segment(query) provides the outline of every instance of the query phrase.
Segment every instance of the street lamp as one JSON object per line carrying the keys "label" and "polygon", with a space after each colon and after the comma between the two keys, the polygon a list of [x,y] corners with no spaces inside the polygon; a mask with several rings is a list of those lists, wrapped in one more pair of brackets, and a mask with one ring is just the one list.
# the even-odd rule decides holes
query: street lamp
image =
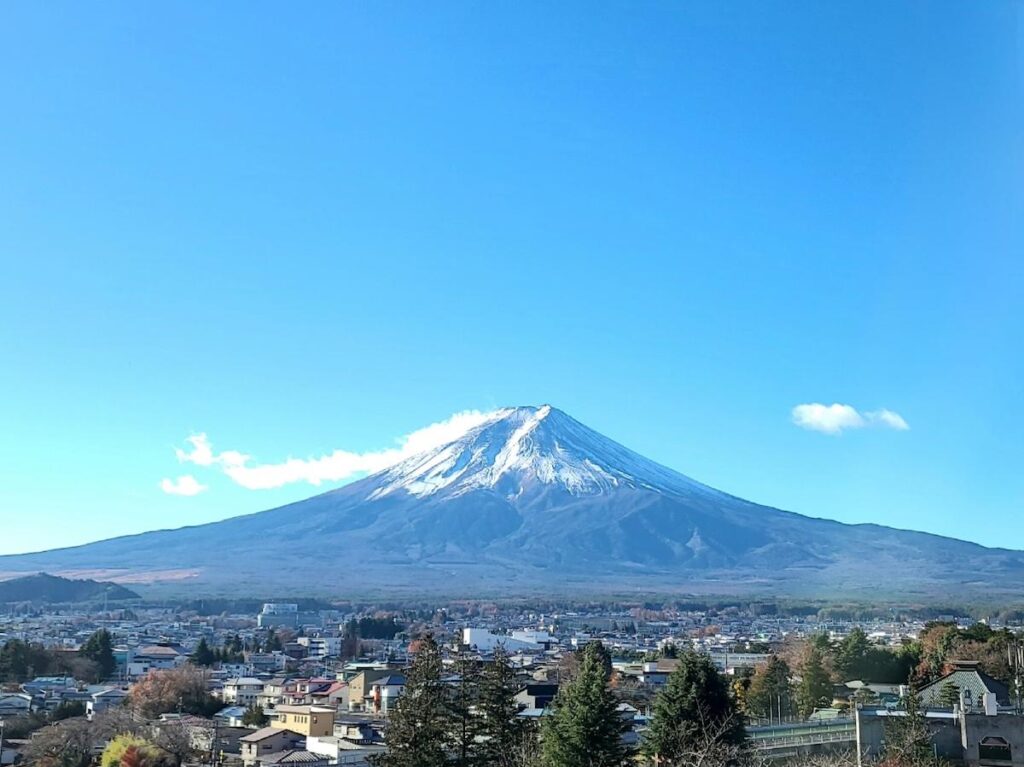
{"label": "street lamp", "polygon": [[4,733],[5,721],[3,718],[0,718],[0,767],[2,767],[3,763],[3,737]]}

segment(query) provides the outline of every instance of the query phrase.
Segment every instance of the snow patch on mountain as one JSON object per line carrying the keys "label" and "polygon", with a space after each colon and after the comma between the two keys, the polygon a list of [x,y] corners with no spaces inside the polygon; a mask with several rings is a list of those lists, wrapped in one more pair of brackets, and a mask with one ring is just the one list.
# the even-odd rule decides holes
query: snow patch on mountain
{"label": "snow patch on mountain", "polygon": [[375,500],[401,491],[420,498],[443,492],[452,497],[482,489],[495,490],[511,500],[519,497],[530,487],[558,488],[577,497],[605,494],[623,486],[681,493],[713,493],[718,492],[641,456],[586,427],[550,405],[538,407],[520,407],[496,411],[490,419],[448,444],[412,457],[380,473],[367,498]]}

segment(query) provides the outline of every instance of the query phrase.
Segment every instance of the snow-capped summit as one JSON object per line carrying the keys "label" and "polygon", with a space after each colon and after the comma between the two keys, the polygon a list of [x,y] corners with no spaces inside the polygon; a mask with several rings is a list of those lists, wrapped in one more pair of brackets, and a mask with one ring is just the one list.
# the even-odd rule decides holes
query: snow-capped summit
{"label": "snow-capped summit", "polygon": [[418,497],[429,496],[441,491],[450,496],[457,496],[473,490],[491,489],[512,499],[532,490],[560,488],[575,496],[599,495],[620,487],[644,488],[666,492],[715,491],[633,452],[585,426],[551,405],[516,407],[495,411],[490,418],[450,443],[414,456],[384,471],[367,498],[374,499],[402,491]]}

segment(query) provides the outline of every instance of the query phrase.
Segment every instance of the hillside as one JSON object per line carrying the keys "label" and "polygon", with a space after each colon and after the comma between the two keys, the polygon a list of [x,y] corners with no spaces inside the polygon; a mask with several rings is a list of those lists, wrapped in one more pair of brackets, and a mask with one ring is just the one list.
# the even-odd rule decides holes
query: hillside
{"label": "hillside", "polygon": [[85,579],[81,580],[74,580],[42,573],[0,581],[0,603],[28,602],[47,603],[78,603],[104,600],[109,601],[120,601],[139,598],[138,594],[117,584]]}

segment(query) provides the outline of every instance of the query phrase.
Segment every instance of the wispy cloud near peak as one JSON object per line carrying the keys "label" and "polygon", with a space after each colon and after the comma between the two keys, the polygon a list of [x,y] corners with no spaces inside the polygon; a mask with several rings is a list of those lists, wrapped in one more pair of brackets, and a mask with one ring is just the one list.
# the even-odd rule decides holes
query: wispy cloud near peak
{"label": "wispy cloud near peak", "polygon": [[380,471],[416,454],[453,441],[471,429],[494,418],[500,411],[485,412],[472,410],[458,413],[443,421],[435,423],[398,438],[396,447],[373,451],[361,452],[339,449],[325,455],[303,459],[290,458],[278,463],[257,463],[250,455],[234,450],[215,452],[206,433],[198,433],[186,438],[190,448],[175,450],[179,462],[219,470],[237,484],[248,489],[256,490],[277,488],[290,484],[302,482],[317,486],[325,482],[337,482]]}

